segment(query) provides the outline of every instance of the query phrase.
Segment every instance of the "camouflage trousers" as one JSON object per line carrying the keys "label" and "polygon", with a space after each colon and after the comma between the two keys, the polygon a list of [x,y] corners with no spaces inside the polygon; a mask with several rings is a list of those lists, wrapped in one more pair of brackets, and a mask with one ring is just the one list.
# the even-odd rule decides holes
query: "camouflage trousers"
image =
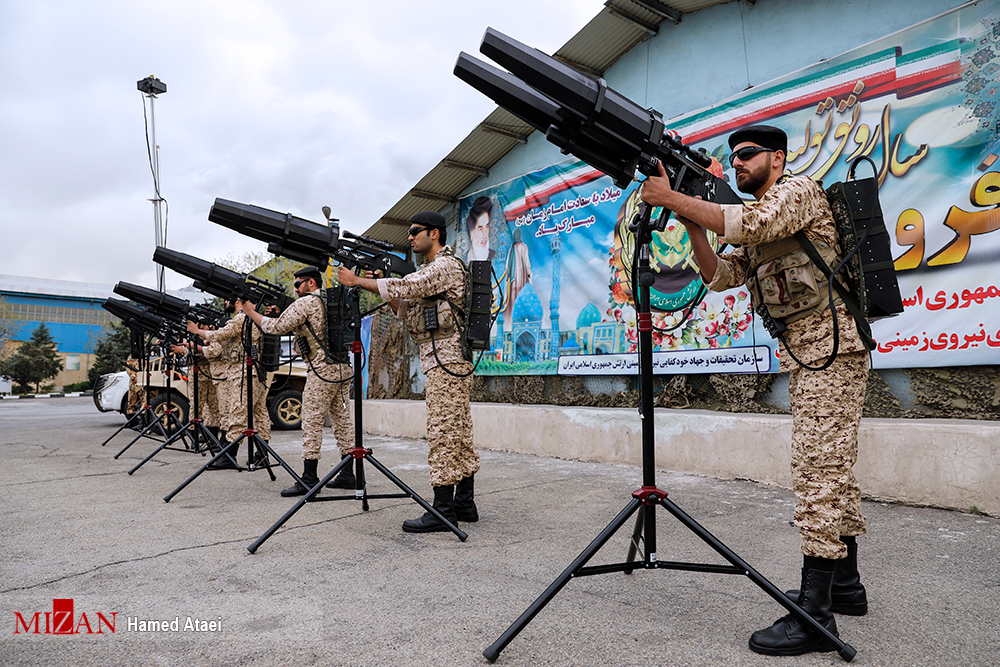
{"label": "camouflage trousers", "polygon": [[129,378],[129,386],[127,402],[127,411],[130,413],[138,412],[144,408],[146,403],[145,377],[139,378],[137,373],[127,368],[127,374]]}
{"label": "camouflage trousers", "polygon": [[[219,426],[220,416],[219,400],[216,383],[211,380],[211,368],[209,364],[202,361],[196,364],[199,372],[197,384],[198,394],[198,416],[206,426],[211,427]],[[188,395],[193,402],[194,396],[194,376],[192,368],[191,378],[188,382]]]}
{"label": "camouflage trousers", "polygon": [[[220,424],[220,430],[225,430],[227,441],[231,442],[240,437],[248,427],[248,392],[246,378],[247,368],[243,364],[224,367],[226,380],[222,383],[225,387],[220,395],[225,394],[225,402],[227,406],[225,422]],[[266,406],[266,400],[268,392],[268,383],[259,381],[255,372],[253,388],[253,424],[260,437],[265,440],[271,440],[271,425]]]}
{"label": "camouflage trousers", "polygon": [[331,414],[334,432],[341,455],[347,454],[355,445],[355,437],[351,409],[350,394],[352,371],[350,364],[315,364],[315,372],[311,367],[308,371],[302,398],[302,426],[303,436],[302,453],[303,459],[320,460],[323,439],[323,426],[327,412]]}
{"label": "camouflage trousers", "polygon": [[797,367],[791,370],[789,392],[793,421],[793,439],[791,453],[793,489],[797,499],[794,520],[802,539],[801,550],[804,555],[829,559],[840,559],[846,556],[846,546],[839,540],[840,536],[854,536],[866,533],[867,523],[860,510],[861,490],[851,470],[858,457],[858,434],[868,376],[868,357],[864,351],[839,355],[826,371],[814,372]]}
{"label": "camouflage trousers", "polygon": [[[479,470],[480,458],[473,441],[473,428],[470,404],[470,395],[473,378],[471,374],[466,377],[454,377],[437,365],[428,371],[425,387],[427,418],[426,429],[429,448],[428,461],[431,486],[446,486],[456,484]],[[472,363],[464,362],[460,364],[449,364],[449,370],[457,374],[471,373]]]}

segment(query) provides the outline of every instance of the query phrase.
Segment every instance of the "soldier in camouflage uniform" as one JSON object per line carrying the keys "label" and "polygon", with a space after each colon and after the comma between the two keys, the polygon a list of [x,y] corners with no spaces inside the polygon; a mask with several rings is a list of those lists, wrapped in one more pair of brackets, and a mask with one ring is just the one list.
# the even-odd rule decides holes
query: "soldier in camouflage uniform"
{"label": "soldier in camouflage uniform", "polygon": [[[411,335],[419,343],[421,371],[427,375],[425,386],[430,479],[434,492],[433,507],[451,522],[479,520],[474,498],[474,476],[480,465],[478,452],[474,445],[470,404],[473,365],[463,355],[462,345],[463,327],[456,322],[455,308],[464,308],[467,270],[446,242],[445,218],[436,212],[425,211],[412,216],[409,236],[413,251],[429,261],[417,271],[400,279],[360,277],[342,266],[339,273],[340,283],[349,286],[357,285],[386,299],[399,318],[404,319]],[[409,532],[427,532],[449,530],[435,515],[427,511],[422,517],[404,522],[403,530]],[[427,308],[435,308],[440,328],[435,331],[426,331],[424,313]]]}
{"label": "soldier in camouflage uniform", "polygon": [[[248,427],[247,418],[248,391],[246,373],[253,372],[253,416],[254,428],[265,442],[270,439],[270,420],[266,407],[266,400],[269,387],[267,373],[260,374],[257,364],[251,369],[247,367],[244,346],[244,326],[248,324],[246,317],[240,310],[243,302],[238,300],[232,305],[237,314],[218,330],[202,329],[192,322],[188,322],[188,329],[206,341],[208,345],[198,346],[198,351],[211,361],[215,377],[226,377],[221,386],[220,399],[221,428],[225,429],[225,442],[232,442],[239,438]],[[252,343],[260,354],[262,333],[259,327],[249,322]],[[209,469],[235,468],[234,464],[228,457],[224,457]],[[235,460],[239,446],[228,451]]]}
{"label": "soldier in camouflage uniform", "polygon": [[[183,355],[187,353],[192,369],[187,381],[188,397],[194,398],[194,368],[198,369],[198,393],[197,414],[211,434],[218,439],[220,435],[218,427],[219,421],[219,411],[217,390],[215,382],[211,378],[211,366],[209,360],[202,354],[192,354],[190,345],[172,345],[171,350],[176,354]],[[217,453],[217,448],[210,441],[209,446],[212,453]]]}
{"label": "soldier in camouflage uniform", "polygon": [[[278,317],[264,317],[249,303],[243,306],[244,312],[268,334],[296,333],[296,347],[308,362],[307,378],[302,397],[303,465],[302,485],[298,482],[280,493],[286,497],[304,495],[319,482],[317,469],[321,454],[325,416],[328,412],[332,414],[334,430],[341,457],[346,457],[354,445],[354,430],[350,412],[349,395],[352,372],[350,364],[332,362],[326,358],[326,317],[325,302],[321,292],[322,274],[317,267],[307,267],[296,272],[294,286],[298,299]],[[347,464],[328,486],[334,488],[355,488],[356,480],[352,465]]]}
{"label": "soldier in camouflage uniform", "polygon": [[132,414],[144,409],[146,401],[145,381],[145,377],[139,378],[140,367],[139,360],[129,356],[125,363],[126,372],[129,378],[129,386],[127,404],[127,413]]}
{"label": "soldier in camouflage uniform", "polygon": [[[790,399],[793,421],[791,467],[797,504],[794,518],[802,539],[803,566],[801,590],[788,592],[809,613],[834,634],[837,627],[832,612],[863,616],[867,610],[867,594],[857,574],[857,536],[866,532],[866,522],[859,509],[860,489],[851,469],[857,460],[857,438],[868,375],[868,357],[851,315],[838,297],[835,304],[839,333],[839,351],[831,366],[821,371],[807,370],[789,362],[790,352],[803,364],[821,365],[833,352],[833,312],[824,297],[817,307],[808,307],[785,319],[786,330],[781,341],[780,369],[790,371]],[[643,184],[642,200],[674,212],[687,229],[698,266],[710,290],[719,291],[746,284],[763,300],[772,315],[783,308],[795,312],[797,304],[779,294],[782,290],[760,289],[756,284],[770,267],[769,256],[789,257],[770,251],[783,247],[787,253],[799,251],[793,235],[801,230],[814,245],[834,255],[839,252],[835,222],[822,187],[809,177],[783,175],[788,138],[782,130],[767,126],[752,126],[735,132],[729,139],[738,188],[757,199],[748,205],[720,205],[695,199],[672,190],[661,165],[660,177],[651,177]],[[833,650],[833,646],[790,614],[750,637],[750,648],[759,653],[782,656]],[[713,231],[728,243],[742,246],[731,252],[716,256],[704,231]]]}

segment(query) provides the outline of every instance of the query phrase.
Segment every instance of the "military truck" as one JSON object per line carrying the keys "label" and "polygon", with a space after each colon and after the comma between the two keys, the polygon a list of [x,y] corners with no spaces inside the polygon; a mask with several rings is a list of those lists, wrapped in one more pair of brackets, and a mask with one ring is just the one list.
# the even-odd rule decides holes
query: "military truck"
{"label": "military truck", "polygon": [[[283,356],[281,365],[277,371],[269,374],[270,385],[266,403],[274,430],[292,430],[301,428],[302,406],[302,397],[306,376],[306,364],[298,357]],[[169,402],[182,425],[188,421],[191,398],[188,394],[188,367],[175,367],[172,372],[169,397],[167,390],[167,371],[164,356],[150,359],[150,406],[159,417],[163,415]],[[93,389],[93,399],[97,408],[103,412],[118,411],[127,417],[133,416],[128,402],[130,379],[126,371],[101,375]],[[140,373],[136,381],[141,388],[145,388],[145,379]],[[199,392],[206,380],[202,377],[199,381]]]}

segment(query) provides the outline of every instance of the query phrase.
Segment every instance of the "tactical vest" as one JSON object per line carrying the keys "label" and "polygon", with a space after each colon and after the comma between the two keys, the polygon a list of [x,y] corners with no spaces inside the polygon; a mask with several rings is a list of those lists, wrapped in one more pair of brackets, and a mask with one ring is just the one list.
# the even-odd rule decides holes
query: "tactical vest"
{"label": "tactical vest", "polygon": [[[414,341],[420,344],[426,343],[432,340],[439,341],[447,339],[454,335],[459,326],[458,320],[450,303],[442,293],[431,297],[417,299],[413,301],[407,313],[406,326]],[[435,310],[438,329],[432,330],[427,329],[428,323],[431,319],[425,311],[428,307]]]}
{"label": "tactical vest", "polygon": [[[809,257],[796,238],[790,237],[770,243],[746,247],[750,268],[747,285],[751,292],[755,304],[763,304],[773,319],[781,320],[786,324],[820,313],[829,307],[828,279]],[[837,252],[825,243],[816,241],[814,245],[828,266],[837,264]],[[835,296],[834,306],[842,303],[841,297]]]}
{"label": "tactical vest", "polygon": [[[414,300],[407,313],[406,326],[413,340],[419,344],[445,340],[459,333],[463,358],[467,361],[472,361],[472,352],[466,337],[467,315],[463,307],[451,303],[443,292],[439,294]],[[464,273],[464,300],[468,302],[470,295],[470,273],[464,262],[453,255],[447,255],[459,263]],[[435,319],[426,309],[432,309],[436,315],[437,329],[428,329],[428,324],[433,324]]]}

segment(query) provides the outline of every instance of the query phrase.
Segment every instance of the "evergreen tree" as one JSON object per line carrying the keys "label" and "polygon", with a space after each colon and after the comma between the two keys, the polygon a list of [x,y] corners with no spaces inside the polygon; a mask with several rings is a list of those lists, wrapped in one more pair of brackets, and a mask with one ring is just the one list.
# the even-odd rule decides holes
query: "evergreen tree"
{"label": "evergreen tree", "polygon": [[21,345],[15,352],[0,363],[0,374],[10,378],[24,389],[29,385],[34,383],[36,393],[41,383],[57,376],[59,371],[63,369],[63,363],[57,354],[57,345],[46,325],[42,322],[32,335],[31,339]]}
{"label": "evergreen tree", "polygon": [[126,361],[130,354],[131,333],[129,329],[117,319],[111,324],[110,328],[100,340],[95,349],[96,361],[88,372],[88,378],[93,386],[101,375],[124,370]]}

